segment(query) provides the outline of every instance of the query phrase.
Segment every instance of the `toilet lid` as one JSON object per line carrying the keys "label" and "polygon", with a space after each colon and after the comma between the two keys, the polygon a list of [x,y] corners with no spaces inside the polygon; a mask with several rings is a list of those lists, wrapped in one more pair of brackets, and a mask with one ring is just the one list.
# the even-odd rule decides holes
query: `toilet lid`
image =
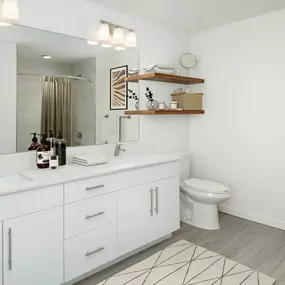
{"label": "toilet lid", "polygon": [[187,180],[184,182],[185,186],[186,186],[192,189],[199,191],[215,193],[222,193],[229,192],[230,190],[230,188],[226,186],[215,182],[197,179],[193,178],[195,179],[191,179]]}

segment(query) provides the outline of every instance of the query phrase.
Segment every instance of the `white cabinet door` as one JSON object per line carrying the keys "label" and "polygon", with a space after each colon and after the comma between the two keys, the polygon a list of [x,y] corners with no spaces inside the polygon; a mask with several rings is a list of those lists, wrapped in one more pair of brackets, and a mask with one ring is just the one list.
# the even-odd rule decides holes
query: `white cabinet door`
{"label": "white cabinet door", "polygon": [[179,229],[180,225],[179,207],[180,203],[179,194],[179,176],[170,178],[123,190],[118,193],[118,252],[119,256],[123,255],[147,244],[171,233]]}
{"label": "white cabinet door", "polygon": [[4,285],[58,285],[63,283],[63,207],[59,207],[52,209],[21,217],[9,220],[3,222],[3,249],[4,253],[3,260],[3,265]]}
{"label": "white cabinet door", "polygon": [[2,242],[2,227],[3,225],[1,221],[0,223],[0,285],[2,285],[2,277],[3,279],[2,275],[3,277],[2,272],[2,259],[3,255]]}
{"label": "white cabinet door", "polygon": [[151,205],[151,185],[147,184],[123,190],[118,193],[118,255],[120,256],[132,251],[152,241],[153,241],[154,234],[153,231],[155,231],[154,224],[155,221],[151,213]]}
{"label": "white cabinet door", "polygon": [[156,228],[155,226],[156,239],[160,238],[173,232],[180,228],[180,196],[179,177],[174,177],[159,181],[153,185],[154,193],[154,208],[155,218]]}

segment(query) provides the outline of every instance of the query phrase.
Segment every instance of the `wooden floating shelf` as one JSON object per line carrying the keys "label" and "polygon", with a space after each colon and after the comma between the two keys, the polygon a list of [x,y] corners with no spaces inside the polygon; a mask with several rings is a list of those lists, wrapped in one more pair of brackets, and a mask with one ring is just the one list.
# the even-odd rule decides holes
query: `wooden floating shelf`
{"label": "wooden floating shelf", "polygon": [[137,83],[139,80],[139,76],[137,75],[133,76],[130,76],[125,78],[124,81],[126,82],[130,82]]}
{"label": "wooden floating shelf", "polygon": [[199,95],[203,96],[205,94],[203,93],[194,93],[180,92],[174,92],[176,93],[172,93],[171,96],[187,95]]}
{"label": "wooden floating shelf", "polygon": [[203,79],[188,77],[180,76],[176,75],[159,73],[151,73],[149,74],[142,74],[138,76],[132,76],[125,78],[125,82],[138,82],[138,80],[145,80],[161,82],[173,83],[182,84],[188,84],[186,85],[193,84],[198,84],[203,83],[206,81]]}
{"label": "wooden floating shelf", "polygon": [[206,112],[203,110],[135,110],[133,111],[125,111],[124,114],[127,115],[173,115],[198,114],[203,114]]}

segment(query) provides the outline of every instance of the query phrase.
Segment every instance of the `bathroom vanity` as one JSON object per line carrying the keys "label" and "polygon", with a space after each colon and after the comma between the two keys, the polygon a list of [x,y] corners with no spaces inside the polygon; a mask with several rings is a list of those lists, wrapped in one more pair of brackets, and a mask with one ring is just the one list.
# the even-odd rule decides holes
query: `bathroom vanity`
{"label": "bathroom vanity", "polygon": [[90,275],[95,273],[103,268],[127,257],[166,237],[179,228],[179,157],[166,155],[154,155],[150,156],[114,159],[105,165],[90,167],[71,165],[53,171],[49,170],[32,170],[24,171],[14,177],[14,181],[6,181],[6,186],[0,185],[0,220],[2,233],[0,242],[2,246],[0,262],[0,285],[49,285],[72,284]]}

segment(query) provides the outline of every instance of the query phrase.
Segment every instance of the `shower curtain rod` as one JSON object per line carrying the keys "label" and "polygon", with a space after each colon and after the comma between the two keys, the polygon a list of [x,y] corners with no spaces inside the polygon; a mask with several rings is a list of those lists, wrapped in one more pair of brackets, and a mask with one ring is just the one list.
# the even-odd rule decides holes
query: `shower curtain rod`
{"label": "shower curtain rod", "polygon": [[18,73],[18,75],[34,76],[38,76],[42,77],[46,76],[60,78],[65,78],[79,80],[86,81],[90,81],[88,82],[92,83],[92,79],[90,78],[79,77],[66,75],[54,75],[40,74],[24,73]]}

